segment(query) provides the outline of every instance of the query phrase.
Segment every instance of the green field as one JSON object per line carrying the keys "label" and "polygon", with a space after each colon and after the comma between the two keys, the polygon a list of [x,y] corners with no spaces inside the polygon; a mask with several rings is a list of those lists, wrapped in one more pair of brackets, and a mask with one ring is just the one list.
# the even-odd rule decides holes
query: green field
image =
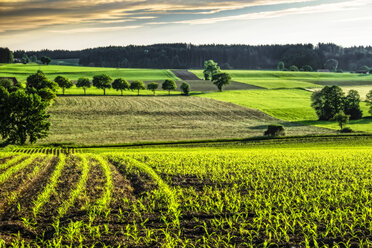
{"label": "green field", "polygon": [[[230,91],[210,93],[204,94],[199,96],[232,103],[246,107],[260,110],[269,115],[277,118],[283,120],[333,129],[339,129],[339,128],[336,122],[321,121],[317,121],[317,117],[315,112],[311,105],[311,92],[299,89],[282,89],[278,90],[263,90],[241,91]],[[372,119],[354,120],[350,121],[348,125],[355,131],[359,131],[372,132]],[[368,112],[369,108],[365,102],[361,102],[361,107],[364,117],[371,116]]]}
{"label": "green field", "polygon": [[168,79],[179,80],[175,75],[168,70],[150,69],[121,69],[113,68],[91,67],[68,66],[48,65],[49,66],[32,64],[30,65],[16,64],[4,64],[0,66],[0,77],[16,77],[20,82],[25,82],[27,78],[30,74],[34,74],[38,70],[43,71],[49,79],[54,80],[55,76],[61,75],[67,77],[72,80],[76,80],[81,77],[87,77],[92,79],[94,75],[103,74],[103,73],[107,74],[113,78],[117,78],[121,77],[127,80],[132,80],[155,81]]}
{"label": "green field", "polygon": [[[292,72],[270,71],[260,71],[238,70],[223,70],[232,76],[232,80],[257,86],[269,89],[292,88],[319,88],[324,86],[322,85],[336,85],[352,87],[363,85],[367,85],[372,86],[372,75],[362,75],[350,73],[329,73],[307,72]],[[191,72],[195,73],[198,77],[203,78],[202,70],[192,70]]]}
{"label": "green field", "polygon": [[80,149],[63,150],[52,148],[15,148],[14,152],[0,152],[0,213],[3,223],[12,228],[0,230],[0,246],[22,247],[28,245],[46,247],[117,247],[124,244],[129,247],[365,247],[371,246],[372,212],[371,206],[372,192],[371,168],[372,140],[370,136],[343,136],[326,139],[310,138],[304,142],[299,139],[281,139],[214,147],[167,147],[110,149],[93,149],[91,153],[81,153]]}

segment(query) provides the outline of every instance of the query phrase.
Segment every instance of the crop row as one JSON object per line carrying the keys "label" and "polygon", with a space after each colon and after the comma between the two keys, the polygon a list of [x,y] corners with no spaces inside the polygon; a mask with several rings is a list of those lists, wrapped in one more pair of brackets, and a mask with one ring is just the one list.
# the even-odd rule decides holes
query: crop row
{"label": "crop row", "polygon": [[68,155],[66,154],[71,154],[80,153],[81,151],[80,149],[70,148],[17,148],[13,150],[13,152],[18,153],[34,154],[37,153],[50,154],[58,156],[58,155],[63,154]]}

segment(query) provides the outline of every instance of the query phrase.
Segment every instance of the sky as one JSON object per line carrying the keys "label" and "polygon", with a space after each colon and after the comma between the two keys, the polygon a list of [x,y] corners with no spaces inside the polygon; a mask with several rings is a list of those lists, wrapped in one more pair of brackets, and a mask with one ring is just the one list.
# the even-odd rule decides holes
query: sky
{"label": "sky", "polygon": [[366,45],[372,45],[372,0],[0,0],[0,47],[7,47],[13,50],[21,50],[62,49],[75,50],[102,46],[143,45],[162,43],[225,44],[247,44],[251,45],[270,44],[282,44],[331,42],[343,46]]}

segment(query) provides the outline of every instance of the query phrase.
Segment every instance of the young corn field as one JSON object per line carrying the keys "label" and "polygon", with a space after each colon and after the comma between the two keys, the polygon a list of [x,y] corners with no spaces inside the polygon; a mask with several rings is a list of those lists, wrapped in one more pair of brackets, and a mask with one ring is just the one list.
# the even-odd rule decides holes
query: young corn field
{"label": "young corn field", "polygon": [[226,148],[194,150],[179,149],[159,151],[129,149],[109,153],[55,152],[43,151],[43,149],[0,153],[0,247],[368,247],[372,246],[372,148],[312,148]]}

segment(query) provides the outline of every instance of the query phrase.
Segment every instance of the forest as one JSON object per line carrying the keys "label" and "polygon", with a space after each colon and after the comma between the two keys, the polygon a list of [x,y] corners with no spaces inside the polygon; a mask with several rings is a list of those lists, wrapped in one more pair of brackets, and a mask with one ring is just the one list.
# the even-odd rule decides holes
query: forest
{"label": "forest", "polygon": [[315,70],[320,69],[324,69],[327,61],[333,59],[338,61],[338,70],[351,71],[356,71],[368,67],[372,67],[372,46],[343,47],[330,43],[331,44],[320,43],[316,45],[310,44],[266,45],[253,46],[249,45],[219,45],[215,44],[207,45],[197,45],[182,43],[174,44],[161,44],[134,46],[136,45],[122,46],[112,46],[93,48],[76,51],[58,50],[24,51],[22,50],[14,51],[14,57],[20,59],[26,54],[29,57],[36,57],[40,60],[44,55],[53,59],[79,59],[79,64],[83,66],[130,68],[168,68],[181,69],[202,68],[205,60],[212,59],[219,63],[222,69],[276,69],[279,61],[283,61],[287,69],[293,64],[299,68],[309,65]]}

